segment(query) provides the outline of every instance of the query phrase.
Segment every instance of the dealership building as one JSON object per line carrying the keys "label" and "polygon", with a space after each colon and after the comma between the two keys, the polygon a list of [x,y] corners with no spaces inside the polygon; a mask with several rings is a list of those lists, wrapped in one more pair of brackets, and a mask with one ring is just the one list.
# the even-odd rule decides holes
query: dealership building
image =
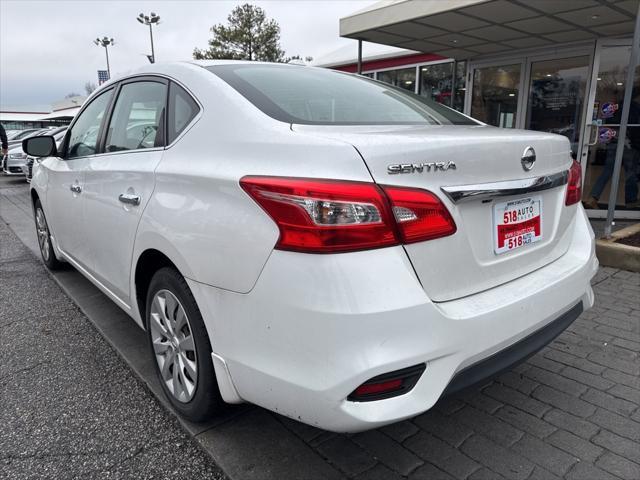
{"label": "dealership building", "polygon": [[[317,59],[316,65],[364,74],[450,106],[488,124],[504,128],[521,128],[562,134],[570,140],[573,155],[583,167],[583,199],[591,217],[605,217],[613,184],[617,185],[615,218],[639,219],[638,182],[640,178],[640,70],[628,77],[629,64],[637,53],[632,47],[640,0],[394,0],[380,2],[340,20],[340,36],[356,40],[350,57],[335,55]],[[628,123],[622,154],[617,156],[619,131],[626,121],[621,117],[627,92]],[[390,51],[362,56],[363,41],[395,48]]]}
{"label": "dealership building", "polygon": [[17,130],[63,126],[69,124],[81,107],[86,97],[77,95],[79,96],[73,96],[54,102],[50,105],[23,107],[0,107],[0,122],[6,130]]}

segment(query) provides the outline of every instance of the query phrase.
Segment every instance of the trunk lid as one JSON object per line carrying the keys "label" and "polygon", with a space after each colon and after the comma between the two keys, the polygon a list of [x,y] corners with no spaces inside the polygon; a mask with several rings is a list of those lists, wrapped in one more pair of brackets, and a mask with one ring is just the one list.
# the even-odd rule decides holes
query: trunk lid
{"label": "trunk lid", "polygon": [[[428,296],[435,302],[447,301],[476,293],[515,279],[552,262],[567,251],[572,233],[575,208],[565,208],[565,184],[531,193],[503,196],[487,195],[455,202],[441,188],[501,182],[510,182],[560,174],[570,168],[569,143],[565,137],[541,132],[502,129],[486,126],[319,126],[293,125],[293,131],[344,141],[351,144],[359,151],[376,183],[426,189],[439,196],[449,210],[457,225],[457,232],[448,237],[407,245],[405,249]],[[496,205],[530,197],[540,208],[541,239],[516,249],[496,254],[498,242],[494,216],[503,217],[502,209],[494,210]],[[531,171],[524,171],[521,160],[527,146],[535,149],[536,160]],[[389,174],[389,165],[400,165],[407,173]],[[441,168],[431,164],[437,163],[444,164]]]}

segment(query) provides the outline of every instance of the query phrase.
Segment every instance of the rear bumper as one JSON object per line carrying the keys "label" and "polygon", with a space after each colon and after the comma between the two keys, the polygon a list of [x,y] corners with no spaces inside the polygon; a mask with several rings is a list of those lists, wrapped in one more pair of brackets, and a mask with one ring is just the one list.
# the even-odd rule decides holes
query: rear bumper
{"label": "rear bumper", "polygon": [[552,341],[577,319],[584,310],[583,303],[579,302],[574,307],[540,329],[524,338],[489,357],[482,360],[468,367],[457,373],[444,390],[443,397],[460,391],[478,384],[507,370],[526,360]]}
{"label": "rear bumper", "polygon": [[[434,303],[426,296],[403,249],[399,247],[337,255],[304,255],[274,250],[253,290],[244,295],[210,287],[189,279],[191,288],[204,316],[215,353],[225,360],[235,389],[241,398],[309,424],[336,431],[360,431],[412,417],[432,407],[442,394],[496,372],[546,344],[583,310],[594,305],[590,280],[597,270],[593,233],[581,207],[576,215],[573,238],[568,252],[556,261],[519,279],[480,293],[448,302]],[[377,401],[357,402],[346,400],[352,390],[370,378],[424,362],[427,368],[413,389],[404,395]],[[530,345],[530,350],[519,351],[523,345]]]}

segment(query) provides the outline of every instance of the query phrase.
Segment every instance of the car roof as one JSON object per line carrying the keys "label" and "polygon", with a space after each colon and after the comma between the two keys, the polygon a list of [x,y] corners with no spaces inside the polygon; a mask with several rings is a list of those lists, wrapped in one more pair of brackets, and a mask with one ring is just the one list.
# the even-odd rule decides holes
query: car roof
{"label": "car roof", "polygon": [[160,62],[146,65],[124,72],[113,78],[108,82],[102,85],[98,90],[103,90],[105,86],[114,83],[131,76],[146,74],[152,75],[155,74],[168,74],[177,70],[175,69],[186,71],[193,71],[193,67],[198,66],[204,68],[217,65],[248,64],[275,65],[284,66],[289,65],[293,67],[301,67],[299,65],[271,62],[263,62],[240,60],[190,60],[188,61],[182,61]]}

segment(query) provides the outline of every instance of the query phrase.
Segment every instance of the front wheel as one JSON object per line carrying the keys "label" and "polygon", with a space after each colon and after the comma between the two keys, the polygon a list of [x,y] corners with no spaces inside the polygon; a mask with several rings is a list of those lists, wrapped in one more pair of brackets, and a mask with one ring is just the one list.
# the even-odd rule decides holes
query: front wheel
{"label": "front wheel", "polygon": [[151,352],[155,361],[156,371],[166,397],[177,411],[188,420],[199,422],[207,420],[222,409],[223,403],[219,391],[211,356],[211,346],[203,320],[194,298],[184,278],[174,268],[161,268],[153,277],[147,294],[146,309],[146,318],[147,334]]}
{"label": "front wheel", "polygon": [[57,270],[61,268],[62,264],[56,257],[54,252],[50,233],[44,212],[39,198],[35,203],[34,208],[35,216],[36,230],[41,256],[46,266],[51,270]]}

